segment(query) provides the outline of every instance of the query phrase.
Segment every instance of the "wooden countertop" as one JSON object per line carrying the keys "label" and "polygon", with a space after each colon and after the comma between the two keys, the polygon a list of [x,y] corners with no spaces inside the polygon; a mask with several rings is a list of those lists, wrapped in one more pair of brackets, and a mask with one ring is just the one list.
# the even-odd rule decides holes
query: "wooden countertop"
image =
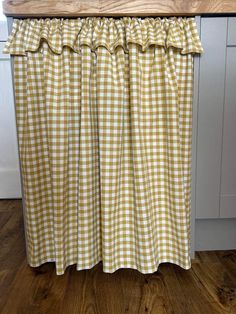
{"label": "wooden countertop", "polygon": [[3,10],[6,16],[21,17],[68,17],[91,16],[174,16],[190,16],[208,14],[231,14],[236,13],[236,0],[131,0],[63,0],[9,0],[5,0],[3,3]]}

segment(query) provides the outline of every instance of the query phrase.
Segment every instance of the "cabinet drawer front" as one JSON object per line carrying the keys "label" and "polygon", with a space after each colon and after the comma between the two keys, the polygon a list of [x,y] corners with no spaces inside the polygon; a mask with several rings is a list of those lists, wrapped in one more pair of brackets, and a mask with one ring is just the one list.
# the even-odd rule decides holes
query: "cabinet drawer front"
{"label": "cabinet drawer front", "polygon": [[228,32],[227,45],[232,46],[236,45],[236,19],[235,17],[232,17],[228,18]]}

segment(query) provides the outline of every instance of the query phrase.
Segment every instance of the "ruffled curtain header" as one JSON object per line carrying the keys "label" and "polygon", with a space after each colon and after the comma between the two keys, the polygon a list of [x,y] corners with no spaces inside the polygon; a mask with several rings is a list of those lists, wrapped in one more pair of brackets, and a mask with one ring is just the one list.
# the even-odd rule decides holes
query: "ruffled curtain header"
{"label": "ruffled curtain header", "polygon": [[113,54],[117,47],[123,47],[125,52],[129,52],[129,44],[133,43],[139,45],[144,52],[151,45],[163,46],[166,49],[172,47],[180,49],[181,54],[196,53],[202,53],[203,51],[198,34],[194,18],[184,18],[180,17],[164,18],[137,18],[125,17],[121,18],[87,17],[88,18],[65,19],[61,18],[43,19],[14,19],[13,28],[4,49],[4,53],[8,53],[14,55],[26,55],[27,51],[34,52],[39,50],[43,41],[47,43],[54,54],[61,54],[65,46],[70,47],[74,52],[79,53],[81,46],[85,45],[90,47],[93,52],[100,46],[106,47]]}

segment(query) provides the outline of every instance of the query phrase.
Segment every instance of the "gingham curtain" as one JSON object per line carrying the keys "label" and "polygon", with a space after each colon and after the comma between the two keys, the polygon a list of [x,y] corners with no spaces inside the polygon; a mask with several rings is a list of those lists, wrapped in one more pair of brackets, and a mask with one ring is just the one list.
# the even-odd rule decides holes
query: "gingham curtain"
{"label": "gingham curtain", "polygon": [[15,20],[4,52],[14,55],[14,74],[17,123],[25,202],[25,224],[29,265],[36,266],[54,260],[57,274],[63,274],[67,265],[76,264],[78,270],[91,268],[102,259],[104,272],[113,272],[119,268],[134,268],[143,273],[155,272],[161,262],[175,263],[186,269],[190,268],[189,236],[191,141],[193,54],[203,52],[193,18],[98,18],[90,17],[74,19],[35,19]]}

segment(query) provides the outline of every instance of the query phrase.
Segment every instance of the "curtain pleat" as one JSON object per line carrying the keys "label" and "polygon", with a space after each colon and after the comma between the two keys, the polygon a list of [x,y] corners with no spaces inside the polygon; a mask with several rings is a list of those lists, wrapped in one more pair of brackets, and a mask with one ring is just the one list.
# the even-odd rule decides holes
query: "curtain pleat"
{"label": "curtain pleat", "polygon": [[29,264],[34,267],[50,261],[55,261],[57,274],[63,274],[68,265],[76,264],[78,270],[90,268],[102,260],[104,272],[113,272],[119,268],[133,268],[145,273],[155,272],[161,262],[172,262],[186,269],[191,266],[189,253],[191,160],[193,54],[203,52],[193,18],[118,18],[91,18],[77,19],[36,19],[14,20],[13,30],[4,50],[14,56],[14,76],[17,125],[25,202],[25,223]]}

